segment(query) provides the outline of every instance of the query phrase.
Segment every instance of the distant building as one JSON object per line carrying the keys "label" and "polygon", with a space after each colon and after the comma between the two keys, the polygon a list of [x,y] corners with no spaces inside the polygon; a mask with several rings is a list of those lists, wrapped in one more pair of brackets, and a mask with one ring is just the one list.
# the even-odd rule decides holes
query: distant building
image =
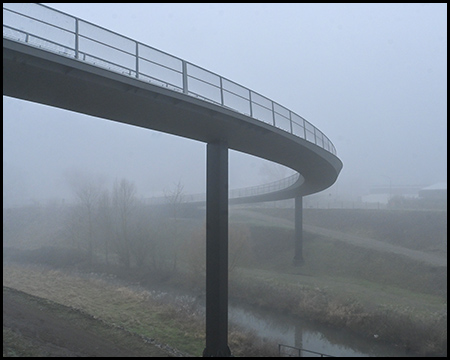
{"label": "distant building", "polygon": [[440,182],[442,183],[437,183],[427,187],[420,189],[419,194],[418,194],[421,199],[446,199],[447,197],[447,183],[445,182]]}
{"label": "distant building", "polygon": [[375,186],[370,189],[368,194],[361,197],[362,202],[384,204],[388,204],[390,199],[394,197],[400,196],[406,198],[418,198],[420,189],[422,188],[422,185],[395,185],[391,186]]}
{"label": "distant building", "polygon": [[396,185],[388,186],[375,186],[370,189],[370,194],[387,194],[391,196],[418,197],[419,190],[423,188],[423,185]]}

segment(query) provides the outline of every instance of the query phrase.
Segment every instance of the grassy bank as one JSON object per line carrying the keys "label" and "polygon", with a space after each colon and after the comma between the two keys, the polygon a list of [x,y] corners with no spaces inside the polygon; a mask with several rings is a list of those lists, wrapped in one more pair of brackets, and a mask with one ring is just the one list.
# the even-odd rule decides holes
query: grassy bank
{"label": "grassy bank", "polygon": [[173,309],[163,304],[159,304],[143,293],[135,292],[123,287],[117,287],[101,280],[87,279],[68,274],[57,270],[50,270],[34,266],[28,267],[11,265],[3,267],[3,285],[20,290],[29,294],[50,300],[56,303],[65,305],[74,308],[101,319],[107,323],[122,327],[130,331],[146,337],[159,339],[160,343],[171,344],[182,352],[194,355],[200,354],[203,349],[202,328],[193,326],[198,323],[186,316],[185,321],[173,323]]}
{"label": "grassy bank", "polygon": [[[273,225],[264,226],[260,225],[250,228],[255,247],[262,242],[269,242],[272,246],[264,246],[253,265],[242,268],[239,275],[232,277],[231,294],[242,301],[296,316],[347,329],[367,338],[377,337],[386,342],[423,355],[447,355],[447,268],[429,265],[397,255],[363,248],[304,232],[303,252],[305,261],[301,267],[292,266],[292,247],[293,231],[283,227],[275,231]],[[416,214],[412,221],[416,221],[425,228],[441,224],[428,234],[438,238],[446,228],[446,218],[438,212],[431,225],[426,223],[427,214]],[[355,212],[354,218],[348,213],[346,222],[338,215],[344,227],[360,223]],[[383,214],[385,221],[394,226],[388,214]],[[403,212],[401,226],[407,221],[407,213]],[[327,213],[326,217],[333,218],[333,214]],[[376,238],[383,240],[379,233]]]}
{"label": "grassy bank", "polygon": [[234,299],[263,308],[333,326],[336,330],[343,329],[349,330],[360,336],[392,344],[421,355],[442,356],[447,353],[447,325],[446,302],[438,297],[422,295],[416,298],[414,293],[403,290],[390,289],[371,283],[352,282],[345,278],[321,277],[316,279],[290,274],[280,274],[259,270],[242,271],[240,279],[234,280],[230,289],[230,294]]}
{"label": "grassy bank", "polygon": [[[95,317],[76,309],[59,304],[49,300],[3,286],[3,357],[39,357],[106,356],[111,357],[134,356],[165,357],[178,355],[169,349],[164,348],[150,339],[138,336],[123,329],[106,323]],[[13,316],[18,308],[27,320],[24,325],[21,317],[17,318]],[[41,326],[43,322],[46,326],[44,330]],[[80,334],[84,335],[84,338],[80,338]]]}
{"label": "grassy bank", "polygon": [[[246,240],[245,247],[241,244],[240,251],[243,255],[230,278],[230,296],[233,300],[334,326],[336,329],[345,328],[367,338],[376,336],[378,340],[424,355],[445,355],[447,351],[447,267],[429,265],[399,255],[381,252],[333,240],[309,233],[304,233],[304,264],[300,267],[292,266],[293,254],[292,249],[293,229],[283,225],[279,226],[272,222],[262,223],[253,219],[249,221],[241,216],[238,221],[243,236]],[[192,276],[198,283],[186,281],[191,289],[196,284],[201,290],[205,280]],[[235,246],[236,239],[230,236],[230,250]],[[232,223],[231,230],[236,231],[236,224]],[[183,282],[178,282],[176,286],[183,286]]]}
{"label": "grassy bank", "polygon": [[[154,339],[182,356],[201,356],[205,345],[204,332],[204,318],[195,312],[190,307],[176,306],[161,302],[153,298],[145,292],[118,285],[114,285],[105,280],[88,278],[57,270],[53,270],[36,265],[30,266],[9,264],[3,265],[3,285],[72,308],[101,321],[108,326],[121,329],[148,339]],[[243,331],[237,328],[232,328],[229,334],[229,344],[235,356],[277,356],[276,344],[262,343],[254,334]],[[39,353],[39,349],[28,349],[27,351]],[[8,337],[14,335],[7,333]]]}
{"label": "grassy bank", "polygon": [[[447,352],[447,268],[429,265],[398,255],[368,249],[305,232],[303,250],[305,261],[301,267],[293,267],[293,229],[291,223],[273,218],[269,221],[231,214],[229,237],[230,267],[230,298],[235,301],[333,326],[337,329],[346,329],[368,338],[373,338],[411,351],[415,354],[444,356]],[[25,267],[13,266],[6,270],[8,280],[31,291],[39,292],[42,297],[51,296],[55,301],[75,307],[83,307],[110,323],[119,324],[134,332],[158,339],[188,354],[200,355],[204,346],[204,319],[198,315],[157,303],[147,313],[143,309],[150,304],[150,299],[140,299],[141,294],[128,293],[126,289],[109,288],[107,283],[94,286],[85,279],[64,273],[39,275]],[[161,282],[204,295],[205,273],[205,236],[203,219],[176,220],[171,227],[159,233],[160,243],[155,242],[146,263],[140,267],[135,264],[127,271],[117,263],[105,268],[101,254],[97,257],[98,263],[89,268],[83,260],[83,254],[68,247],[38,247],[30,232],[15,233],[15,239],[24,239],[34,245],[34,250],[11,251],[10,256],[25,263],[45,264],[54,267],[66,266],[67,272],[77,268],[98,272],[112,273],[132,283]],[[396,212],[394,217],[390,211],[331,211],[315,209],[305,213],[305,221],[355,234],[370,236],[379,241],[396,242],[406,247],[418,247],[423,250],[444,249],[442,234],[446,233],[446,212]],[[268,345],[261,342],[253,335],[232,328],[229,341],[235,355],[251,354],[259,356],[270,353]],[[292,209],[258,209],[262,214],[282,217],[284,221],[293,215]],[[422,229],[418,234],[426,233],[429,238],[419,246],[418,237],[408,241],[410,234],[409,225]],[[59,283],[65,276],[69,277],[64,284]],[[48,283],[46,278],[54,279],[55,283]],[[15,278],[14,270],[22,274]],[[373,217],[375,226],[369,222]]]}
{"label": "grassy bank", "polygon": [[[303,222],[307,224],[346,232],[356,235],[365,236],[415,250],[428,251],[441,251],[446,252],[447,246],[447,211],[441,210],[405,210],[347,209],[303,209]],[[293,221],[294,217],[293,209],[265,208],[257,211],[276,217]]]}
{"label": "grassy bank", "polygon": [[[406,306],[397,300],[412,295],[407,293],[398,293],[396,298],[391,293],[377,305],[373,302],[370,311],[367,303],[360,302],[357,297],[349,296],[348,289],[351,285],[356,294],[362,293],[373,296],[377,291],[372,285],[368,287],[357,283],[349,284],[346,279],[324,278],[318,281],[294,274],[277,274],[271,271],[238,269],[230,281],[230,297],[235,301],[240,301],[257,307],[333,325],[336,329],[345,328],[368,338],[378,337],[379,341],[383,341],[403,347],[417,354],[436,356],[446,355],[447,329],[446,314],[442,313],[445,304],[434,304],[434,311],[423,304],[432,304],[431,298],[421,300],[422,306]],[[3,269],[4,285],[80,310],[106,323],[170,346],[187,355],[200,356],[204,347],[204,317],[195,312],[192,306],[176,306],[156,301],[143,292],[118,285],[113,285],[107,281],[98,279],[90,279],[61,271],[51,270],[36,266],[5,265]],[[261,341],[253,334],[234,328],[230,330],[229,343],[235,356],[276,356],[276,344]],[[329,287],[334,282],[335,288]],[[342,290],[341,285],[347,288]]]}

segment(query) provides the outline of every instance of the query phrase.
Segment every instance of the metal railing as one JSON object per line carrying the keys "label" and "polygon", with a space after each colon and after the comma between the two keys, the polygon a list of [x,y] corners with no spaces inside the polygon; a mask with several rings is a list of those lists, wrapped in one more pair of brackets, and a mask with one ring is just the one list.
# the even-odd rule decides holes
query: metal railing
{"label": "metal railing", "polygon": [[[300,174],[296,173],[288,177],[269,183],[249,187],[234,189],[229,190],[229,199],[234,199],[253,196],[261,195],[279,191],[287,188],[295,183],[299,178]],[[197,194],[189,194],[183,195],[183,202],[206,202],[206,193],[199,193]],[[160,203],[164,202],[165,197],[156,197],[152,199],[148,199],[148,203]]]}
{"label": "metal railing", "polygon": [[269,183],[243,188],[229,190],[229,199],[236,198],[254,196],[259,195],[266,194],[278,191],[287,188],[295,183],[299,179],[300,174],[296,173],[288,177]]}
{"label": "metal railing", "polygon": [[251,90],[221,76],[174,56],[96,25],[41,4],[31,3],[3,3],[3,37],[12,40],[75,59],[181,93],[198,98],[235,111],[278,128],[310,142],[336,155],[336,149],[326,135],[302,117],[283,106]]}
{"label": "metal railing", "polygon": [[[308,354],[312,354],[312,356],[323,357],[334,357],[334,356],[321,353],[292,346],[282,344],[278,344],[278,349],[280,358],[281,357],[302,357],[302,355]],[[282,352],[282,350],[283,349],[286,351]]]}

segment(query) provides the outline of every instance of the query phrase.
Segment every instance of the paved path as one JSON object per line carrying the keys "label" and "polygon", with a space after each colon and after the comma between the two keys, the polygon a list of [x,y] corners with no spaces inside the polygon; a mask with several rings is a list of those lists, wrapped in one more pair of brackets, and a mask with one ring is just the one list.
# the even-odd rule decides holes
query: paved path
{"label": "paved path", "polygon": [[[303,230],[312,233],[332,239],[345,242],[350,244],[367,248],[379,251],[385,251],[405,256],[415,260],[421,261],[427,264],[438,266],[447,266],[447,259],[446,254],[440,255],[423,252],[402,247],[394,245],[381,241],[365,237],[357,236],[342,232],[305,224],[303,224]],[[256,211],[239,209],[233,209],[231,213],[234,215],[240,214],[242,216],[250,217],[256,220],[260,220],[265,223],[276,223],[282,226],[294,228],[294,222],[290,220],[280,218],[260,213]]]}
{"label": "paved path", "polygon": [[447,258],[439,255],[423,252],[402,247],[394,245],[374,239],[357,236],[337,231],[310,225],[304,225],[303,226],[304,231],[306,231],[330,238],[346,242],[358,246],[380,251],[384,251],[406,256],[412,259],[424,262],[425,263],[437,266],[447,266]]}

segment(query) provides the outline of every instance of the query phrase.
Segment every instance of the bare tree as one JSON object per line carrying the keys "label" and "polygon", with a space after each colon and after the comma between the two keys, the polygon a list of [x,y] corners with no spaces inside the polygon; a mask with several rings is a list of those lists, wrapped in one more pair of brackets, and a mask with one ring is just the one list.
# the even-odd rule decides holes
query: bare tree
{"label": "bare tree", "polygon": [[75,191],[76,197],[78,201],[78,209],[77,207],[75,217],[77,218],[78,222],[83,229],[84,236],[78,240],[85,244],[88,257],[89,265],[92,265],[95,245],[94,232],[95,231],[94,224],[98,202],[101,191],[101,185],[94,181],[90,181],[77,184]]}
{"label": "bare tree", "polygon": [[129,269],[131,265],[131,250],[130,229],[129,229],[132,213],[136,204],[136,189],[135,185],[126,179],[122,179],[120,182],[116,180],[114,184],[112,201],[114,212],[115,223],[116,227],[115,232],[116,248],[120,260],[127,269]]}
{"label": "bare tree", "polygon": [[250,247],[251,235],[250,229],[247,225],[237,224],[233,224],[229,230],[229,271],[230,273],[234,272],[236,268],[244,263],[244,259],[246,264],[248,264],[251,257],[251,251]]}
{"label": "bare tree", "polygon": [[149,258],[150,252],[154,250],[154,237],[155,233],[153,229],[147,212],[144,207],[140,207],[140,211],[136,214],[136,218],[134,223],[134,227],[131,240],[131,252],[134,259],[137,267],[143,269],[146,263]]}
{"label": "bare tree", "polygon": [[[165,193],[166,200],[170,207],[171,215],[171,221],[168,222],[169,230],[169,235],[172,239],[171,243],[175,245],[179,236],[179,218],[182,205],[184,201],[184,196],[183,191],[184,187],[179,180],[175,185],[173,190]],[[174,245],[170,251],[172,256],[172,271],[177,271],[178,251],[178,246]]]}
{"label": "bare tree", "polygon": [[164,195],[167,202],[170,206],[171,214],[175,220],[178,219],[179,212],[180,208],[180,206],[184,201],[184,195],[183,193],[184,185],[181,184],[181,181],[178,181],[175,185],[174,189],[171,191],[165,191],[165,195]]}
{"label": "bare tree", "polygon": [[197,228],[192,234],[190,241],[186,242],[183,247],[183,254],[185,258],[186,263],[188,272],[188,280],[193,287],[203,287],[206,273],[206,222],[202,226]]}
{"label": "bare tree", "polygon": [[85,228],[83,220],[83,213],[82,208],[80,204],[77,204],[73,206],[72,205],[70,215],[65,225],[65,231],[66,237],[69,242],[70,246],[76,249],[81,252],[83,239],[86,238],[84,228]]}
{"label": "bare tree", "polygon": [[111,197],[109,191],[105,189],[99,197],[98,202],[97,224],[98,226],[98,240],[101,247],[103,251],[105,257],[105,261],[106,265],[109,265],[109,257],[111,249],[111,245],[113,237],[113,213]]}

